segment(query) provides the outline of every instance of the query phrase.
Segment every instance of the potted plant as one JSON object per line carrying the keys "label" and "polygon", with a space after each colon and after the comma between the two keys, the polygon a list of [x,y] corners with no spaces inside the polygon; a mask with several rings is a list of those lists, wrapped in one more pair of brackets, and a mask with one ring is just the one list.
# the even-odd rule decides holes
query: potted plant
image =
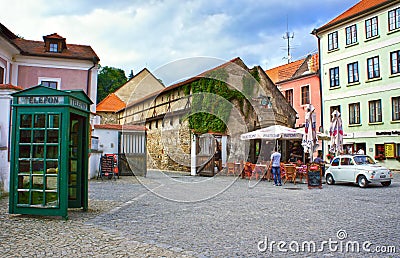
{"label": "potted plant", "polygon": [[375,158],[376,160],[380,160],[381,161],[386,159],[384,155],[382,154],[378,154],[380,155],[376,155]]}

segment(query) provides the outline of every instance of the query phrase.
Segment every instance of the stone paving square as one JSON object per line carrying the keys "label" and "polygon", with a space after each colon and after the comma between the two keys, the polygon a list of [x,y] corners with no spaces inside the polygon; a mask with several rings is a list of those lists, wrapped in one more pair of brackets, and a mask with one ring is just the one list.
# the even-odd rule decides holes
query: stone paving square
{"label": "stone paving square", "polygon": [[[138,178],[126,176],[116,180],[99,180],[93,179],[89,181],[89,212],[69,209],[69,221],[56,217],[33,216],[8,214],[8,197],[0,198],[0,257],[400,257],[400,210],[399,206],[400,186],[400,174],[396,172],[391,187],[373,186],[363,189],[355,185],[323,185],[323,189],[308,189],[306,184],[297,184],[287,183],[281,187],[272,186],[272,182],[240,179],[226,176],[217,176],[212,178],[187,176],[181,173],[171,173],[165,174],[158,171],[149,171],[147,178]],[[387,253],[370,252],[379,249]]]}

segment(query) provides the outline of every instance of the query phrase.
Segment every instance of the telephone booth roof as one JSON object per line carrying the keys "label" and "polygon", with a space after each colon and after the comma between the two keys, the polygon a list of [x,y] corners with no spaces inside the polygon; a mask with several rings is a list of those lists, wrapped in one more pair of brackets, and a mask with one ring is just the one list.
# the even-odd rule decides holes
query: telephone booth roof
{"label": "telephone booth roof", "polygon": [[[54,89],[40,85],[35,86],[12,94],[13,97],[17,98],[17,101],[14,101],[13,106],[36,105],[46,105],[50,104],[59,105],[68,105],[85,111],[90,112],[90,105],[93,103],[83,90],[60,90]],[[56,97],[66,97],[70,100],[58,99],[53,99]]]}

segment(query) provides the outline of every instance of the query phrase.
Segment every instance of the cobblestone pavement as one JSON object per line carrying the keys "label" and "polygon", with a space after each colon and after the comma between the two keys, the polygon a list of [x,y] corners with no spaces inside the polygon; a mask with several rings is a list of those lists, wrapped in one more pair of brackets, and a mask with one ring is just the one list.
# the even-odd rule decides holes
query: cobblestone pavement
{"label": "cobblestone pavement", "polygon": [[[8,214],[8,198],[0,198],[0,257],[7,257],[400,257],[400,174],[395,172],[395,179],[390,187],[374,186],[362,189],[354,185],[323,185],[323,189],[308,189],[306,184],[296,184],[288,183],[281,187],[276,187],[266,181],[257,182],[223,176],[210,178],[188,176],[176,173],[165,176],[161,172],[149,171],[147,178],[122,177],[116,180],[90,180],[89,185],[89,211],[69,210],[69,220],[66,221],[58,217],[48,217]],[[369,253],[365,249],[375,251],[379,248],[387,253]],[[396,253],[390,253],[392,246],[395,247]],[[358,245],[361,251],[355,250]]]}

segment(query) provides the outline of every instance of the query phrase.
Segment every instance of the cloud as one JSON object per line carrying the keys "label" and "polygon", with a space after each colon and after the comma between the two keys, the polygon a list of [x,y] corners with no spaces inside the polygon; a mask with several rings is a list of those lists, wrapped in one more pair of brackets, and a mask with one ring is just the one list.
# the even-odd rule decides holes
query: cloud
{"label": "cloud", "polygon": [[100,57],[102,66],[110,66],[124,69],[127,75],[131,69],[137,72],[146,67],[151,71],[176,60],[200,56],[213,57],[224,60],[241,57],[248,66],[259,65],[266,69],[285,63],[286,49],[286,42],[282,37],[287,30],[295,34],[291,42],[292,54],[296,60],[317,49],[317,41],[310,33],[315,28],[321,26],[357,2],[358,0],[339,1],[335,0],[324,0],[323,2],[315,0],[271,0],[265,1],[257,0],[235,1],[222,0],[216,1],[202,1],[158,0],[140,1],[124,0],[112,1],[106,0],[90,1],[70,0],[67,5],[58,1],[30,0],[9,1],[1,0],[2,14],[0,22],[11,30],[27,39],[42,40],[42,36],[56,32],[67,39],[67,43],[90,45]]}

